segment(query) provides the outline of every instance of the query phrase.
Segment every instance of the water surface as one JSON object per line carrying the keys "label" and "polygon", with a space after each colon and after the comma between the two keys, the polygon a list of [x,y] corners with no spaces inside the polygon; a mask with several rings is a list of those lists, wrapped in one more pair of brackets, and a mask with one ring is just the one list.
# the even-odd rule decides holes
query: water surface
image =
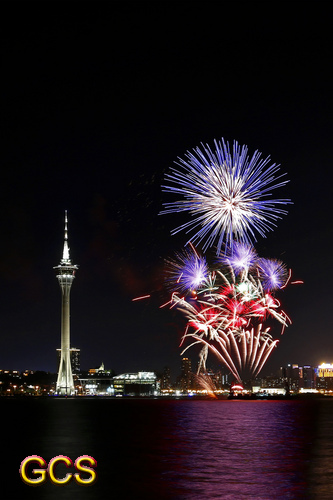
{"label": "water surface", "polygon": [[[121,499],[264,499],[333,499],[333,398],[316,401],[194,401],[148,399],[56,398],[0,398],[0,408],[3,425],[2,451],[6,454],[9,471],[5,484],[11,487],[6,499],[96,499],[114,498]],[[68,485],[59,486],[49,483],[35,487],[25,485],[20,478],[18,471],[21,462],[27,455],[40,455],[48,461],[56,455],[67,455],[74,461],[80,455],[92,455],[97,461],[98,480],[95,484],[85,487],[72,482]],[[63,477],[67,471],[58,466],[59,477]]]}

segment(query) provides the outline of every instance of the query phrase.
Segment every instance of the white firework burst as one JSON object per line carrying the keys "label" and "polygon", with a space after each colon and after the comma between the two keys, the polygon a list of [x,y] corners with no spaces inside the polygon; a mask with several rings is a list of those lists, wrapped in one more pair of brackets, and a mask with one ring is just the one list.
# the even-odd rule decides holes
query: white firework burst
{"label": "white firework burst", "polygon": [[223,139],[219,142],[215,141],[215,152],[208,145],[202,145],[202,150],[198,147],[191,152],[187,151],[186,160],[180,159],[176,163],[181,169],[172,168],[170,173],[166,174],[165,180],[168,184],[161,186],[165,192],[181,195],[181,200],[165,203],[165,209],[160,213],[188,212],[194,216],[190,221],[174,229],[172,235],[184,229],[187,233],[195,232],[188,242],[196,243],[204,242],[203,250],[217,243],[217,253],[220,253],[222,245],[233,247],[233,240],[251,243],[256,240],[256,232],[263,236],[276,226],[275,221],[288,212],[276,206],[289,204],[291,200],[283,199],[270,199],[271,191],[286,184],[288,180],[281,180],[284,174],[276,176],[280,166],[275,164],[269,165],[270,158],[261,159],[261,153],[256,151],[250,159],[247,153],[248,149],[234,141],[232,154],[228,144]]}

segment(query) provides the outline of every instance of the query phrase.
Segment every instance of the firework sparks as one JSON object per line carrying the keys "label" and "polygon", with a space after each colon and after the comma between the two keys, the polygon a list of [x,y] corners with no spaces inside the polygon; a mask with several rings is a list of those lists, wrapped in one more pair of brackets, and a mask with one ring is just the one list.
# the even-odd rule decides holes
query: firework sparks
{"label": "firework sparks", "polygon": [[[272,337],[266,324],[268,320],[277,320],[282,326],[282,330],[291,323],[274,294],[287,286],[292,274],[280,260],[259,258],[252,244],[258,234],[264,236],[275,227],[277,220],[287,213],[283,206],[292,203],[287,199],[272,198],[272,191],[283,186],[288,182],[280,172],[279,165],[270,162],[270,156],[263,160],[258,150],[250,157],[246,146],[241,146],[235,140],[231,151],[229,144],[223,140],[214,142],[215,150],[202,144],[177,162],[178,168],[171,168],[171,172],[166,174],[163,191],[179,196],[179,200],[163,204],[165,208],[161,213],[187,212],[193,216],[190,221],[179,226],[171,232],[175,234],[183,230],[189,235],[190,249],[177,253],[174,259],[167,261],[167,284],[171,291],[171,299],[162,306],[178,309],[185,317],[187,322],[181,345],[190,340],[190,344],[183,348],[182,354],[194,345],[201,345],[199,368],[205,371],[208,353],[213,352],[240,383],[244,377],[256,377],[279,340]],[[209,269],[206,259],[200,256],[194,247],[193,243],[201,243],[204,252],[211,246],[216,245],[217,264],[213,270]]]}
{"label": "firework sparks", "polygon": [[269,333],[269,328],[262,330],[262,323],[248,330],[229,331],[225,336],[220,335],[209,341],[202,336],[195,333],[187,333],[186,336],[195,339],[195,342],[185,348],[181,354],[194,345],[194,344],[199,343],[203,345],[200,354],[200,360],[201,366],[205,369],[207,359],[209,350],[215,354],[220,360],[230,371],[235,378],[240,382],[247,377],[255,378],[261,370],[272,351],[277,344],[278,340],[274,340]]}
{"label": "firework sparks", "polygon": [[186,160],[180,159],[176,163],[181,169],[172,168],[165,178],[166,184],[161,187],[166,192],[181,195],[182,200],[165,203],[165,209],[160,214],[165,214],[177,212],[188,212],[195,217],[188,222],[174,229],[172,235],[184,229],[187,233],[195,232],[189,241],[194,243],[203,242],[203,251],[217,243],[217,255],[221,250],[223,244],[233,247],[234,240],[251,243],[256,240],[255,232],[264,237],[266,232],[274,229],[276,220],[288,212],[277,206],[289,204],[291,200],[283,199],[270,199],[271,191],[284,185],[289,181],[281,179],[284,175],[276,175],[280,167],[274,163],[269,166],[270,158],[261,159],[261,154],[257,150],[250,159],[246,145],[241,147],[235,140],[231,153],[229,143],[223,140],[219,142],[214,141],[215,147],[214,153],[208,145],[202,145],[202,150],[198,147],[191,152],[187,151]]}
{"label": "firework sparks", "polygon": [[220,257],[220,261],[225,264],[231,267],[236,275],[244,271],[246,272],[254,267],[257,261],[257,254],[255,250],[251,245],[245,243],[234,242],[232,249],[232,252],[229,250],[226,255],[222,253]]}
{"label": "firework sparks", "polygon": [[206,260],[204,257],[200,257],[195,250],[191,246],[191,250],[184,250],[181,254],[180,252],[176,253],[175,258],[172,260],[167,261],[167,280],[173,288],[175,287],[178,291],[182,292],[186,290],[195,291],[201,284],[207,280],[208,276],[208,268]]}
{"label": "firework sparks", "polygon": [[258,266],[264,290],[271,290],[278,289],[284,287],[288,279],[288,271],[284,263],[278,260],[272,259],[260,259]]}
{"label": "firework sparks", "polygon": [[[282,326],[282,332],[291,321],[281,307],[281,303],[274,297],[273,291],[284,287],[289,278],[286,266],[280,261],[259,258],[251,245],[235,245],[234,252],[229,250],[219,262],[219,267],[209,270],[205,259],[205,273],[198,282],[193,296],[193,279],[187,279],[182,284],[182,297],[177,293],[172,294],[170,305],[178,310],[186,317],[187,324],[181,345],[191,338],[192,343],[183,349],[181,354],[194,345],[201,345],[200,368],[205,369],[208,352],[213,352],[230,371],[239,382],[245,377],[253,377],[257,376],[278,341],[268,333],[271,328],[262,326],[270,318],[277,320]],[[197,252],[193,251],[192,257],[202,262]],[[179,259],[186,266],[191,259]],[[181,272],[177,264],[174,279]],[[180,284],[174,283],[176,287]]]}

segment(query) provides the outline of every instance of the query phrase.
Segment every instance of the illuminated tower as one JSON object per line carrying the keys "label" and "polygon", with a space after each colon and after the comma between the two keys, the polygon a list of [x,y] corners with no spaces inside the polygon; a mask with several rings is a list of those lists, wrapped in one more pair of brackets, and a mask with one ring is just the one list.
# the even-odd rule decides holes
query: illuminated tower
{"label": "illuminated tower", "polygon": [[60,361],[57,381],[56,390],[57,394],[62,395],[70,395],[74,394],[74,385],[71,365],[70,350],[70,292],[73,281],[75,277],[75,273],[78,268],[78,266],[71,263],[68,244],[67,211],[65,211],[65,229],[63,255],[60,265],[55,267],[56,271],[56,276],[60,285],[62,296],[61,332],[61,346]]}

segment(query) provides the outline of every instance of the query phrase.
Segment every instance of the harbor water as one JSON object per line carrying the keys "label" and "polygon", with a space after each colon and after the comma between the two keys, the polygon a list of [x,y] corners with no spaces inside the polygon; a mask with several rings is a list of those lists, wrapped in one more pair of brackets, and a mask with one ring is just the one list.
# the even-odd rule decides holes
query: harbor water
{"label": "harbor water", "polygon": [[[173,400],[134,398],[72,398],[43,397],[11,398],[1,397],[1,403],[3,473],[1,481],[1,497],[5,500],[18,499],[87,499],[102,500],[110,498],[125,499],[257,499],[333,499],[333,398],[326,397],[314,400],[243,400]],[[29,455],[39,455],[48,462],[57,455],[66,455],[74,462],[77,457],[88,454],[97,460],[97,482],[84,487],[73,480],[68,485],[58,486],[49,481],[37,486],[29,486],[22,481],[19,472],[21,462]],[[56,470],[57,477],[64,477],[67,472],[76,472],[60,464]]]}

